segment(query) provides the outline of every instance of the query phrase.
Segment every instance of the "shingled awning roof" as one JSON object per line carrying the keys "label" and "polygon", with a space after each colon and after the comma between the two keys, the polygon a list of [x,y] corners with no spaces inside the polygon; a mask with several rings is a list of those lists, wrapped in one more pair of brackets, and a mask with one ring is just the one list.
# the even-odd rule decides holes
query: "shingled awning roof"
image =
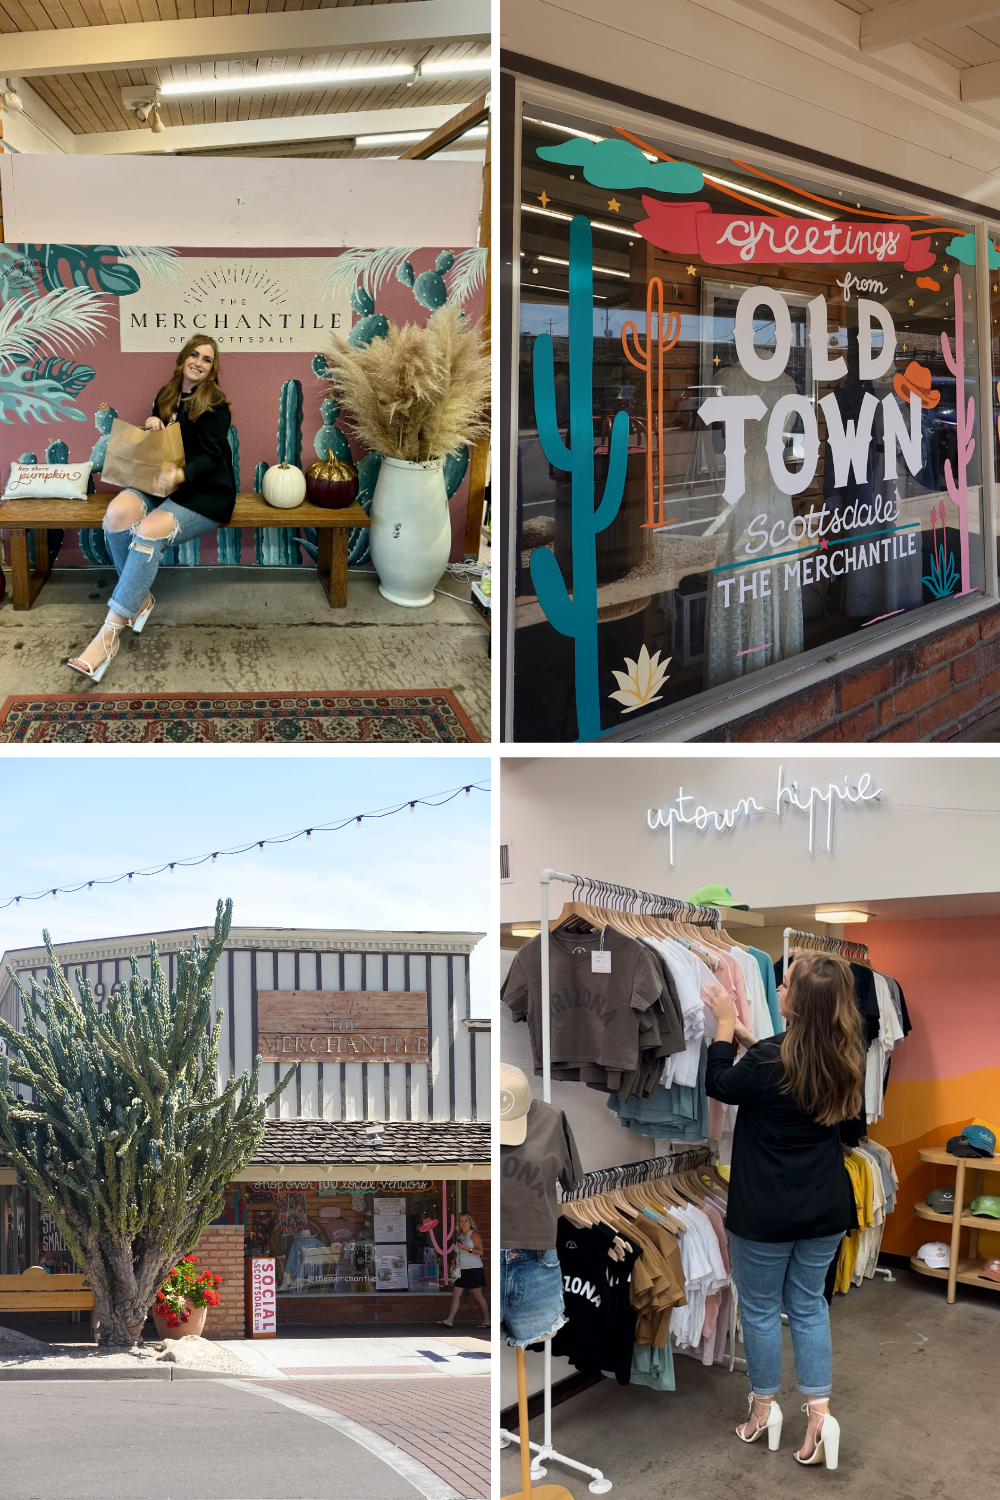
{"label": "shingled awning roof", "polygon": [[[490,1158],[490,1122],[351,1122],[299,1118],[267,1121],[264,1139],[254,1156],[253,1167],[294,1166],[353,1166],[380,1167],[403,1165],[489,1164]],[[377,1123],[382,1143],[376,1146],[367,1130]]]}

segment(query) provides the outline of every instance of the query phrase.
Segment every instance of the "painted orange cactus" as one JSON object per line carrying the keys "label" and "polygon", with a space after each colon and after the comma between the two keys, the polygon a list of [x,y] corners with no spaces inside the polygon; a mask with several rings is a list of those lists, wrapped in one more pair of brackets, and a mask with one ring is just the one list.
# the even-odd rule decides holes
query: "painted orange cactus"
{"label": "painted orange cactus", "polygon": [[[681,315],[673,310],[669,314],[664,335],[663,286],[660,277],[652,277],[647,286],[646,341],[644,347],[636,323],[631,320],[625,322],[622,331],[622,345],[626,357],[633,366],[645,372],[647,428],[646,439],[647,519],[643,527],[654,528],[665,524],[664,494],[663,413],[663,354],[677,343],[681,330]],[[654,423],[654,403],[653,380],[654,357],[657,371],[656,388],[656,419]],[[635,357],[628,346],[630,332],[640,358]],[[654,299],[658,307],[654,314]],[[654,446],[657,457],[654,465]]]}

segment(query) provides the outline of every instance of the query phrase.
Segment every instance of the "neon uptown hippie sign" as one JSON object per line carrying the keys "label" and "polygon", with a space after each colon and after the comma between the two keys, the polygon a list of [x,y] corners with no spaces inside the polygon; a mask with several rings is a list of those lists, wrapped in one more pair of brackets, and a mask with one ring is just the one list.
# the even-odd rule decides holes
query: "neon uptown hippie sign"
{"label": "neon uptown hippie sign", "polygon": [[[931,369],[917,364],[917,383],[879,398],[865,389],[857,412],[844,412],[833,391],[822,398],[796,390],[767,403],[760,394],[711,394],[697,405],[695,424],[721,427],[725,463],[723,500],[734,508],[747,491],[745,463],[749,432],[766,433],[767,468],[786,509],[772,516],[762,502],[735,548],[735,561],[713,570],[707,587],[721,613],[811,586],[821,588],[886,565],[921,570],[921,519],[901,519],[895,484],[925,469],[923,416],[931,401]],[[598,652],[597,536],[613,524],[623,503],[629,459],[629,413],[619,410],[609,428],[603,495],[595,506],[593,233],[589,215],[577,212],[569,223],[568,296],[569,423],[558,424],[552,335],[540,332],[532,346],[533,389],[538,441],[551,467],[571,476],[571,585],[548,545],[531,550],[529,569],[539,608],[554,630],[574,640],[575,704],[579,740],[600,737],[602,699]],[[707,201],[665,202],[643,194],[645,217],[634,222],[634,233],[673,256],[697,255],[709,267],[828,265],[844,268],[836,283],[857,314],[857,376],[862,383],[885,378],[896,363],[897,332],[885,298],[890,272],[924,273],[936,263],[930,229],[898,222],[816,224],[816,218],[716,213]],[[737,299],[733,335],[735,362],[748,378],[762,384],[788,377],[806,339],[812,386],[845,380],[849,362],[829,346],[827,297],[818,294],[807,303],[801,334],[781,290],[749,284]],[[966,360],[975,340],[965,321],[962,276],[955,268],[953,325],[934,340],[955,385],[955,443],[942,465],[947,497],[957,507],[959,568],[936,552],[928,587],[936,599],[974,592],[970,556],[970,468],[975,450],[975,399],[966,393]],[[617,126],[621,139],[579,138],[535,152],[545,161],[582,166],[585,180],[603,188],[649,185],[667,193],[692,196],[706,189],[706,177],[697,166],[662,155]],[[677,344],[683,327],[680,312],[664,312],[664,283],[655,275],[647,281],[645,326],[626,320],[620,335],[625,359],[644,376],[648,430],[663,432],[665,355]],[[873,444],[883,447],[886,494],[875,492],[838,507],[812,504],[807,514],[789,515],[788,502],[808,489],[816,477],[822,448],[816,405],[823,413],[834,487],[868,489]],[[625,715],[659,701],[667,667],[643,647],[636,662],[626,657],[627,672],[614,672]],[[665,507],[664,462],[655,470],[651,436],[646,448],[646,532],[672,524]],[[974,235],[959,232],[947,252],[965,266],[975,264]],[[765,355],[755,339],[764,320],[773,325],[773,351]],[[788,468],[788,427],[796,423],[794,468]],[[1000,253],[990,245],[990,265],[1000,265]],[[871,267],[863,276],[848,267]]]}
{"label": "neon uptown hippie sign", "polygon": [[835,813],[840,804],[859,805],[886,800],[884,791],[873,787],[871,774],[866,772],[855,778],[844,776],[842,784],[830,781],[825,788],[812,784],[801,784],[796,780],[785,781],[783,766],[778,766],[775,807],[763,807],[753,796],[743,797],[731,807],[711,809],[697,803],[694,795],[679,789],[673,804],[647,810],[647,824],[651,831],[666,828],[669,842],[669,865],[676,866],[675,829],[689,826],[701,831],[728,833],[740,823],[758,815],[772,815],[781,820],[789,807],[804,812],[808,817],[808,850],[811,856],[820,851],[833,853]]}

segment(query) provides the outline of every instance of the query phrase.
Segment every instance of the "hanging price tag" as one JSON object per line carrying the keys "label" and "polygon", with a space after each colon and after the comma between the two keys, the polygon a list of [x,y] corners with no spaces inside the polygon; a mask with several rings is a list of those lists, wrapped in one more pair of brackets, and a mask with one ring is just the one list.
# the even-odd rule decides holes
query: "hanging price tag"
{"label": "hanging price tag", "polygon": [[591,962],[592,972],[596,973],[611,974],[611,952],[603,950],[594,950],[591,954]]}

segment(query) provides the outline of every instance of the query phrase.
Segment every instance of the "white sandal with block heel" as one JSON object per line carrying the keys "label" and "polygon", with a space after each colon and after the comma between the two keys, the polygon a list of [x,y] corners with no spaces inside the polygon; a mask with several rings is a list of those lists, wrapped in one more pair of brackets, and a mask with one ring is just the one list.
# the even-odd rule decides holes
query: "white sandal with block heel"
{"label": "white sandal with block heel", "polygon": [[[754,1443],[762,1434],[767,1433],[769,1451],[777,1451],[779,1445],[783,1418],[781,1410],[776,1401],[771,1399],[766,1420],[758,1425],[752,1436],[745,1437],[739,1426],[734,1430],[743,1443]],[[752,1393],[748,1398],[748,1422],[740,1425],[746,1427],[753,1416],[753,1407],[754,1397]]]}
{"label": "white sandal with block heel", "polygon": [[[792,1453],[797,1462],[803,1465],[813,1465],[825,1462],[827,1470],[834,1470],[838,1468],[840,1430],[839,1423],[827,1411],[822,1414],[822,1423],[813,1453],[806,1459],[800,1458],[797,1453]],[[813,1405],[820,1405],[827,1398],[821,1398],[816,1403],[808,1401],[800,1409],[808,1415]]]}
{"label": "white sandal with block heel", "polygon": [[[117,654],[119,647],[119,636],[125,627],[114,625],[106,621],[102,628],[100,639],[102,648],[105,653],[105,659],[94,668],[82,658],[69,658],[66,662],[67,666],[96,683],[100,682],[110,663]],[[112,632],[110,646],[105,637],[108,631]]]}
{"label": "white sandal with block heel", "polygon": [[155,598],[149,593],[149,604],[142,610],[132,617],[128,622],[134,634],[141,634],[145,624],[155,604]]}

